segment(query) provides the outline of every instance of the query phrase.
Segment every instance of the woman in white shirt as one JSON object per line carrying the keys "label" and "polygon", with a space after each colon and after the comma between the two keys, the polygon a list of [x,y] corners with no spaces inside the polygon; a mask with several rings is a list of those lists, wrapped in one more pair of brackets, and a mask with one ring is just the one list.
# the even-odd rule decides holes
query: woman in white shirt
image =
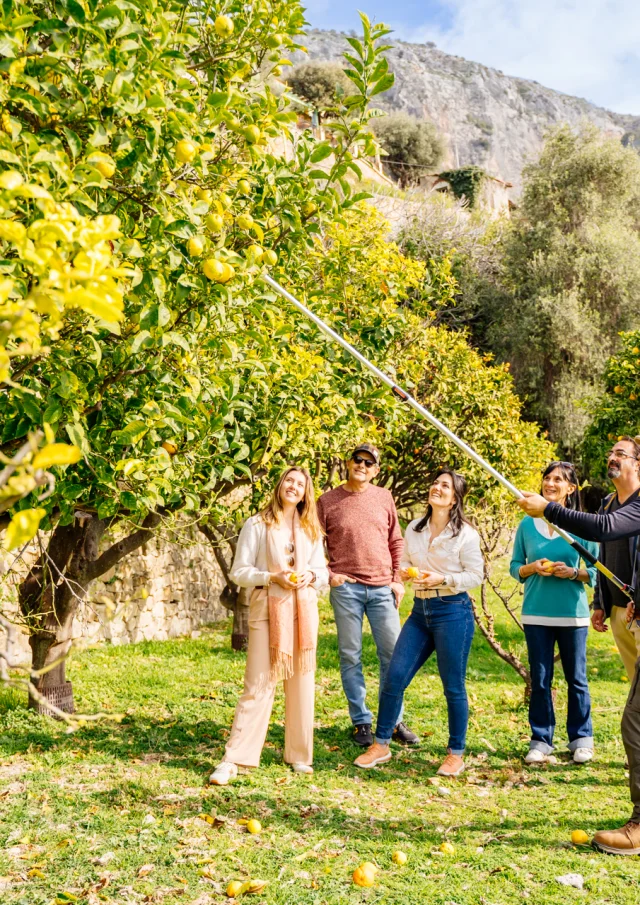
{"label": "woman in white shirt", "polygon": [[238,586],[253,589],[249,607],[249,639],[243,693],[238,703],[224,758],[209,779],[212,784],[226,785],[237,776],[239,766],[258,767],[270,719],[277,682],[283,678],[285,695],[285,735],[284,760],[300,773],[312,773],[315,674],[318,625],[317,590],[328,583],[322,532],[317,516],[313,484],[307,469],[293,466],[284,471],[266,508],[246,522],[241,531],[230,576]]}
{"label": "woman in white shirt", "polygon": [[406,689],[420,668],[435,650],[448,708],[449,734],[448,753],[437,773],[444,776],[457,776],[464,771],[464,753],[468,720],[468,701],[465,684],[467,663],[475,626],[471,602],[467,591],[482,583],[484,567],[478,534],[465,517],[463,503],[467,488],[464,478],[446,466],[438,471],[429,492],[427,511],[423,518],[410,523],[406,530],[402,572],[403,580],[412,579],[415,590],[414,607],[398,638],[381,692],[374,744],[354,762],[358,767],[369,768],[392,759],[389,744]]}

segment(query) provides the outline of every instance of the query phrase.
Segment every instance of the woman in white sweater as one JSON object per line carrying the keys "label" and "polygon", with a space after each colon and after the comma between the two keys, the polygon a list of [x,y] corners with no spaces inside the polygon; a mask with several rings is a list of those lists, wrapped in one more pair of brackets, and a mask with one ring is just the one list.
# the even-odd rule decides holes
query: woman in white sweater
{"label": "woman in white sweater", "polygon": [[258,767],[270,719],[277,682],[283,678],[285,695],[285,736],[284,759],[296,772],[312,774],[315,672],[318,625],[317,590],[328,583],[322,533],[317,517],[313,484],[307,469],[294,466],[286,469],[281,476],[269,504],[259,514],[248,519],[241,531],[230,576],[238,586],[252,589],[249,607],[249,639],[243,693],[238,703],[224,758],[210,777],[211,784],[226,785],[237,776],[239,766]]}
{"label": "woman in white sweater", "polygon": [[478,533],[465,518],[463,504],[467,489],[464,477],[445,467],[439,470],[429,490],[427,512],[423,518],[411,522],[406,530],[403,560],[401,567],[403,580],[412,579],[415,590],[414,607],[398,638],[382,689],[374,744],[354,762],[357,766],[368,768],[392,759],[389,744],[406,689],[418,671],[435,651],[448,707],[449,734],[448,753],[437,773],[444,776],[458,776],[464,769],[463,758],[468,720],[468,702],[465,684],[467,663],[475,626],[470,598],[467,591],[482,583],[484,568]]}

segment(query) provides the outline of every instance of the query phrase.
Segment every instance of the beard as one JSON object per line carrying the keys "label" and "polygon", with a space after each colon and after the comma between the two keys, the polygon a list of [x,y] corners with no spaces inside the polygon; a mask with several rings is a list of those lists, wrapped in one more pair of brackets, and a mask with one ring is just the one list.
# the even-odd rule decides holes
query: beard
{"label": "beard", "polygon": [[620,477],[621,471],[620,466],[616,464],[609,465],[607,470],[607,474],[609,478],[616,478]]}

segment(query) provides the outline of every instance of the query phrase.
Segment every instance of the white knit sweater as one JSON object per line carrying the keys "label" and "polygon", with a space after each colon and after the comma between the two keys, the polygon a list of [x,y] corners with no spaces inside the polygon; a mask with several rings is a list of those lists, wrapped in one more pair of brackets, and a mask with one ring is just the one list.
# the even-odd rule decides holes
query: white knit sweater
{"label": "white knit sweater", "polygon": [[[269,573],[267,562],[266,525],[259,514],[248,518],[240,533],[233,564],[230,573],[231,580],[240,587],[249,588],[269,585]],[[329,578],[324,550],[323,539],[319,538],[316,542],[310,542],[311,552],[307,568],[316,574],[316,581],[312,586],[319,591],[328,584]]]}

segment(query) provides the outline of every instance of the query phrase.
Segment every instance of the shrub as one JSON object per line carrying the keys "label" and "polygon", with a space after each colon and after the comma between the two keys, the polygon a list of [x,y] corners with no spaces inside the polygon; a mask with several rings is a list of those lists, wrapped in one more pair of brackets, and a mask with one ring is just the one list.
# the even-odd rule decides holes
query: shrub
{"label": "shrub", "polygon": [[444,145],[433,124],[427,121],[417,119],[404,113],[393,113],[388,116],[374,120],[372,124],[377,138],[386,154],[385,164],[391,174],[404,186],[418,182],[425,172],[437,166],[444,153]]}

